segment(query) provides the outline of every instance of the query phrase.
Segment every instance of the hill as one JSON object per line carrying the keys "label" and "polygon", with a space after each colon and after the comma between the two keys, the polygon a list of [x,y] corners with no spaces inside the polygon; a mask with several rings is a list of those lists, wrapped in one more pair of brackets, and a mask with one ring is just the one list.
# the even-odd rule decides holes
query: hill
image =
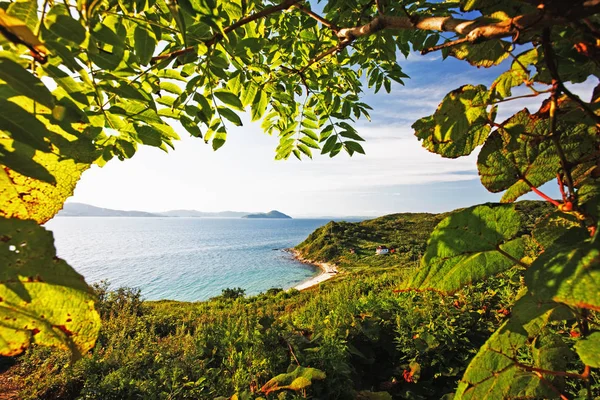
{"label": "hill", "polygon": [[[316,261],[334,263],[344,268],[379,267],[390,267],[404,265],[418,266],[419,261],[426,248],[428,239],[435,226],[443,219],[451,213],[433,214],[429,213],[402,213],[389,215],[356,223],[332,221],[319,228],[309,235],[306,240],[295,247],[304,259]],[[536,219],[550,212],[552,208],[547,202],[535,201],[522,201],[516,203],[516,209],[520,212],[525,226],[523,234],[527,233],[533,228],[533,224]],[[375,255],[375,251],[378,246],[385,246],[395,251],[384,256]]]}
{"label": "hill", "polygon": [[194,210],[171,210],[163,212],[156,213],[162,216],[169,217],[186,217],[209,218],[240,218],[245,216],[249,214],[249,212],[232,211],[212,212],[205,212]]}
{"label": "hill", "polygon": [[241,217],[244,218],[252,218],[279,219],[289,219],[293,218],[289,216],[276,210],[273,210],[267,213],[259,213],[251,214]]}
{"label": "hill", "polygon": [[96,207],[87,204],[79,203],[66,203],[61,211],[56,215],[61,217],[70,216],[82,216],[105,217],[161,217],[157,214],[139,211],[127,211]]}

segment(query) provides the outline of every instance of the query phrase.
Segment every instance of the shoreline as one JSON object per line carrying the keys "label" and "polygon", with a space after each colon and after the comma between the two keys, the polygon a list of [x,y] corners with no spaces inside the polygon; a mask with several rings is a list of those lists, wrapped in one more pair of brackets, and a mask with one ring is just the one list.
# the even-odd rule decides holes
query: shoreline
{"label": "shoreline", "polygon": [[292,248],[285,250],[292,254],[294,259],[305,264],[309,264],[318,267],[321,271],[319,274],[300,283],[294,286],[293,288],[300,291],[313,287],[334,277],[338,275],[339,272],[337,266],[334,264],[323,262],[318,262],[311,260],[306,259],[301,256],[300,252]]}

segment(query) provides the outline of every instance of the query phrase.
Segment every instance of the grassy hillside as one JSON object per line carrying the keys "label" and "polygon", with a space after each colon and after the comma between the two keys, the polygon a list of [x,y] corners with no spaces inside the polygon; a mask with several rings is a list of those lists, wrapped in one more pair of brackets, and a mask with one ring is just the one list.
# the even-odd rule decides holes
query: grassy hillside
{"label": "grassy hillside", "polygon": [[[333,262],[346,269],[399,267],[418,266],[420,258],[426,248],[428,239],[435,226],[449,214],[409,213],[387,215],[379,218],[358,223],[338,222],[330,222],[309,235],[305,241],[295,247],[306,259],[323,262]],[[537,201],[523,201],[517,203],[517,208],[524,223],[523,235],[529,233],[537,219],[551,211],[552,207],[549,203]],[[395,253],[384,255],[375,255],[375,249],[381,245],[395,249]]]}
{"label": "grassy hillside", "polygon": [[[103,324],[98,343],[90,354],[70,365],[67,352],[34,346],[18,359],[0,359],[0,366],[11,366],[8,373],[1,376],[20,389],[16,399],[214,399],[219,398],[266,399],[439,399],[452,393],[470,360],[493,331],[508,318],[515,295],[521,286],[521,270],[516,269],[448,296],[432,292],[400,292],[396,290],[415,272],[415,264],[408,254],[412,249],[422,251],[429,233],[442,216],[427,214],[396,214],[356,224],[331,223],[313,233],[297,248],[313,259],[338,262],[347,268],[347,272],[326,283],[303,292],[274,289],[257,296],[245,297],[240,289],[225,290],[222,296],[205,302],[192,303],[168,301],[143,302],[138,292],[127,289],[109,292],[102,286],[97,287]],[[259,389],[272,378],[296,370],[298,366],[315,368],[325,373],[325,380],[304,381],[305,388],[276,391],[267,395]],[[530,202],[518,204],[529,231],[537,216],[546,213],[546,206]],[[379,243],[405,250],[395,255],[374,257],[374,249]],[[574,397],[582,388],[579,380],[566,386],[565,393]],[[568,338],[569,326],[555,325],[555,332]],[[582,366],[573,361],[567,370],[581,370]],[[357,254],[349,255],[344,251],[354,247]],[[592,379],[594,386],[599,382],[594,372]],[[523,362],[532,355],[523,354]]]}

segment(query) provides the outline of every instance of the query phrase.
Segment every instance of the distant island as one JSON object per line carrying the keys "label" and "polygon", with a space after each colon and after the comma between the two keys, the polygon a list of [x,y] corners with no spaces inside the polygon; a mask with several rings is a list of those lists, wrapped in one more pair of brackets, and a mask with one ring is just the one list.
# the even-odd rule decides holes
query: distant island
{"label": "distant island", "polygon": [[246,215],[241,218],[249,218],[256,219],[260,218],[273,219],[289,219],[293,218],[289,216],[276,210],[273,210],[267,213],[258,213]]}
{"label": "distant island", "polygon": [[272,211],[268,213],[255,213],[240,211],[205,212],[194,210],[173,210],[162,212],[157,212],[129,211],[103,208],[81,203],[73,203],[65,203],[63,209],[56,215],[63,217],[75,217],[79,216],[96,217],[178,217],[211,218],[292,218],[289,216],[277,211]]}

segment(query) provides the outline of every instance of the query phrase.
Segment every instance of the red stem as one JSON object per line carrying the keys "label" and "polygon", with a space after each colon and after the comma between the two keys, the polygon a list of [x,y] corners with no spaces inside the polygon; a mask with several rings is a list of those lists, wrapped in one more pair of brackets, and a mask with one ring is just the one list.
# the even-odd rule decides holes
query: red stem
{"label": "red stem", "polygon": [[561,206],[560,205],[560,203],[553,199],[548,196],[542,192],[537,189],[536,187],[532,186],[531,185],[531,190],[538,195],[544,199],[557,207]]}

